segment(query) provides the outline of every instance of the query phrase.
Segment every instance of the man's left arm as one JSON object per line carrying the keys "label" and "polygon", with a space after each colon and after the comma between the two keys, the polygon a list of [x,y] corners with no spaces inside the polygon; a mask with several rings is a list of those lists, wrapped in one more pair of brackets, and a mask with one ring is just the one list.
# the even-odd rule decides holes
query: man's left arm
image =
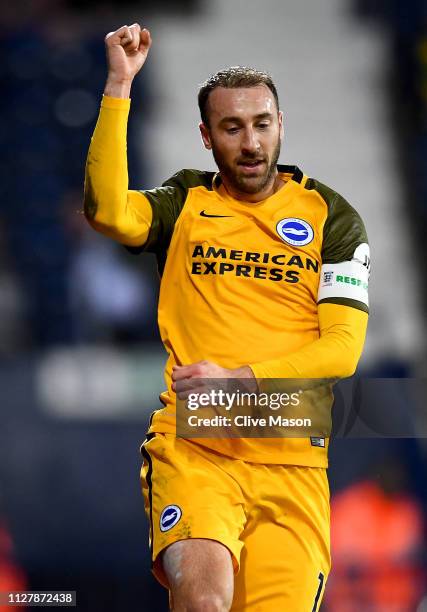
{"label": "man's left arm", "polygon": [[[296,351],[280,358],[244,366],[234,369],[226,369],[216,364],[206,361],[184,366],[174,366],[172,375],[173,383],[173,389],[176,390],[176,383],[185,379],[221,379],[225,378],[288,379],[335,379],[351,376],[355,370],[363,348],[368,322],[368,312],[349,306],[330,303],[319,304],[318,310],[320,333],[320,338]],[[188,388],[193,391],[198,390],[196,386],[189,384]]]}
{"label": "man's left arm", "polygon": [[318,307],[320,338],[296,351],[280,358],[248,365],[257,379],[268,378],[328,378],[341,378],[350,376],[354,373],[363,349],[368,320],[368,314],[362,310],[350,306],[331,303],[322,303]]}

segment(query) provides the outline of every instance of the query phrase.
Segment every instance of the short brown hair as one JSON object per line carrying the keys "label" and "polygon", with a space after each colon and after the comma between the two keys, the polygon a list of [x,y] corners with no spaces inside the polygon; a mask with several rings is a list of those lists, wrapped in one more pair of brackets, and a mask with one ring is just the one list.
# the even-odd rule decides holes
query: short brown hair
{"label": "short brown hair", "polygon": [[202,120],[205,125],[209,125],[207,114],[207,105],[209,96],[212,90],[218,87],[230,88],[239,88],[254,87],[262,84],[267,86],[272,93],[276,101],[277,109],[279,109],[279,103],[277,91],[271,77],[267,72],[261,71],[249,67],[233,66],[232,67],[221,70],[207,79],[201,86],[198,93],[198,103]]}

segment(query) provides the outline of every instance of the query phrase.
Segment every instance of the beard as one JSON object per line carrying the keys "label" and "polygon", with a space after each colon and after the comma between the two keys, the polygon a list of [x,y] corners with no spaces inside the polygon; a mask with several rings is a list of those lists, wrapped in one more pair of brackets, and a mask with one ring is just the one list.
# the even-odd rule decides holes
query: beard
{"label": "beard", "polygon": [[[237,159],[234,165],[230,165],[211,139],[212,153],[221,175],[226,178],[228,183],[238,192],[249,194],[255,194],[264,190],[273,178],[276,172],[278,158],[280,154],[281,144],[279,137],[269,162],[267,155],[253,154],[247,154]],[[255,160],[262,160],[265,164],[265,169],[261,174],[254,176],[246,175],[242,172],[239,172],[239,164],[246,162],[251,162]]]}

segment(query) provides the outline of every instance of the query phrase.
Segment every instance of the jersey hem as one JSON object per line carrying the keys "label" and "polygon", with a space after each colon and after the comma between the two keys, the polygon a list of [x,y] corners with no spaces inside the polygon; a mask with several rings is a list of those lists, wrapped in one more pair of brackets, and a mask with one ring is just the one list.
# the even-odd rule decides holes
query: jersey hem
{"label": "jersey hem", "polygon": [[[241,452],[232,450],[230,453],[223,447],[221,439],[217,438],[213,439],[205,438],[184,438],[188,441],[220,455],[239,460],[249,463],[279,465],[289,465],[314,468],[328,468],[328,460],[326,448],[309,447],[313,453],[320,455],[316,457],[300,457],[299,453],[285,452],[279,452],[276,458],[273,453],[265,454],[258,450],[255,452]],[[163,423],[162,425],[151,425],[147,433],[147,437],[155,433],[170,434],[176,435],[176,428]],[[250,440],[256,441],[260,440],[264,441],[269,438],[251,438]],[[307,438],[300,438],[306,442]],[[306,448],[303,452],[307,454]],[[226,443],[230,443],[229,438]],[[280,438],[274,438],[275,441]]]}

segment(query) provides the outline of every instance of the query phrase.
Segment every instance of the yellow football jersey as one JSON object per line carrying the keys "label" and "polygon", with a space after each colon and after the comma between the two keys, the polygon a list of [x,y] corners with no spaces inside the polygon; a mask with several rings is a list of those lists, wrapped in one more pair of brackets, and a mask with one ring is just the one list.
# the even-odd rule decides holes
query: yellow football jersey
{"label": "yellow football jersey", "polygon": [[[161,336],[169,356],[165,373],[167,389],[160,397],[165,407],[153,413],[149,432],[175,433],[175,394],[172,390],[172,366],[210,360],[228,369],[250,364],[257,376],[262,376],[262,363],[297,350],[319,338],[318,303],[328,302],[345,305],[367,312],[367,273],[369,254],[365,229],[358,213],[338,194],[316,180],[308,178],[295,166],[277,166],[284,184],[276,193],[261,202],[249,203],[233,199],[225,189],[218,174],[193,170],[183,170],[164,183],[161,188],[141,192],[152,207],[152,221],[147,241],[143,247],[128,247],[131,252],[151,251],[157,255],[161,277],[158,318]],[[198,438],[193,441],[230,456],[253,462],[289,464],[318,467],[327,467],[327,440],[321,444],[309,438],[252,438],[214,439]]]}

